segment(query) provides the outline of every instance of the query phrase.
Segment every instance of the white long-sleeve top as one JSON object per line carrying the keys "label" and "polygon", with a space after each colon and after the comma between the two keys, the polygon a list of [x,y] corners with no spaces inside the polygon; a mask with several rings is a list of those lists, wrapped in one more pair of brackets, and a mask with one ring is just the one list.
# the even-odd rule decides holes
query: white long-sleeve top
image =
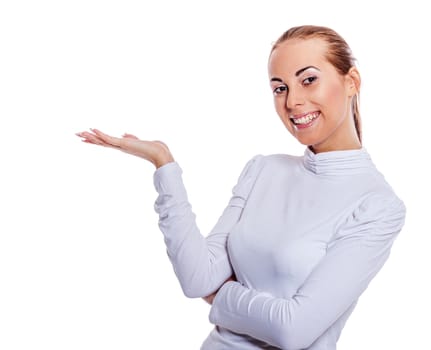
{"label": "white long-sleeve top", "polygon": [[[315,154],[307,147],[303,156],[292,156],[283,154],[257,155],[248,161],[232,191],[232,197],[215,226],[206,237],[200,233],[181,176],[182,170],[177,162],[167,163],[154,172],[154,185],[159,195],[154,207],[159,216],[159,226],[164,235],[169,257],[185,294],[190,297],[204,297],[218,290],[209,314],[209,321],[216,325],[202,346],[204,350],[238,349],[335,350],[342,329],[361,295],[388,258],[393,243],[404,223],[405,207],[373,163],[366,149],[327,152]],[[234,273],[237,281],[224,282]]]}

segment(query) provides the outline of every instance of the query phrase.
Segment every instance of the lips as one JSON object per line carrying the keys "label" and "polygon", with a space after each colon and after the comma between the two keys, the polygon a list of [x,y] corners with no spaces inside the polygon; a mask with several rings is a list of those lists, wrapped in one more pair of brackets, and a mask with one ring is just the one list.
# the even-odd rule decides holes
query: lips
{"label": "lips", "polygon": [[303,113],[303,114],[291,116],[290,119],[295,126],[296,127],[301,129],[304,128],[311,126],[311,125],[315,119],[316,120],[320,115],[320,111],[312,111],[314,112]]}

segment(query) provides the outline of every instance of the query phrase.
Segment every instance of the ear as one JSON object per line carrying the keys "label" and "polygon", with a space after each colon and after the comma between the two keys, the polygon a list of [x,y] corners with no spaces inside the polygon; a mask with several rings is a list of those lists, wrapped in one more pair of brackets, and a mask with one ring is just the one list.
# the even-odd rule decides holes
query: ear
{"label": "ear", "polygon": [[349,70],[345,77],[346,77],[346,86],[348,90],[348,94],[349,96],[353,96],[359,93],[360,90],[361,80],[360,74],[358,70],[355,66],[354,66],[349,69]]}

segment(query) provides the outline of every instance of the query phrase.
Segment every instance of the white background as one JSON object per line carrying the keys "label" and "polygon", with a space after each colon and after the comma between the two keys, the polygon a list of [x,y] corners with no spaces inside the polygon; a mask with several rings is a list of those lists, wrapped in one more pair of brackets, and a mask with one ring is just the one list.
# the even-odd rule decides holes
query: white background
{"label": "white background", "polygon": [[429,322],[431,288],[429,282],[431,232],[428,215],[430,192],[428,163],[430,80],[429,17],[423,1],[375,2],[371,5],[344,1],[123,1],[22,1],[0,1],[0,205],[0,349],[198,349],[212,327],[207,320],[209,306],[202,301],[184,298],[168,259],[153,207],[156,196],[152,181],[154,166],[148,162],[117,152],[82,143],[73,133],[95,127],[117,136],[129,131],[144,139],[160,139],[167,143],[184,171],[183,176],[202,233],[209,233],[230,198],[231,190],[247,160],[256,154],[286,153],[302,154],[303,148],[288,133],[274,112],[267,77],[266,64],[271,45],[283,31],[297,24],[329,25],[345,37],[354,51],[363,80],[361,100],[365,145],[375,162],[407,206],[407,222],[393,249],[390,259],[361,298],[338,343],[341,350],[430,349]]}

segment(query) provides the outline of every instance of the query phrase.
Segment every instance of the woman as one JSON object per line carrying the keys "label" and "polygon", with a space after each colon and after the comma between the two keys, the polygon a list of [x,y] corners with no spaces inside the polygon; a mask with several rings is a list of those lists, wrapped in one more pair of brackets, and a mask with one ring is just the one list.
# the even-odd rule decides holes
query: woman
{"label": "woman", "polygon": [[214,228],[206,238],[200,234],[181,177],[182,171],[166,145],[159,141],[142,141],[129,133],[118,139],[95,130],[78,134],[85,142],[115,148],[151,161],[156,167],[154,183],[159,195],[154,206],[160,217],[159,226],[164,235],[169,256],[185,294],[190,297],[202,297],[211,304],[210,321],[216,326],[203,344],[202,349],[293,349],[326,350],[335,349],[341,332],[358,299],[389,256],[391,247],[404,223],[405,207],[376,168],[361,141],[361,126],[358,105],[360,76],[347,43],[334,31],[326,27],[302,26],[289,29],[274,44],[269,59],[269,79],[276,110],[286,128],[301,143],[307,146],[302,157],[283,154],[256,155],[246,164],[233,191],[233,196]]}

